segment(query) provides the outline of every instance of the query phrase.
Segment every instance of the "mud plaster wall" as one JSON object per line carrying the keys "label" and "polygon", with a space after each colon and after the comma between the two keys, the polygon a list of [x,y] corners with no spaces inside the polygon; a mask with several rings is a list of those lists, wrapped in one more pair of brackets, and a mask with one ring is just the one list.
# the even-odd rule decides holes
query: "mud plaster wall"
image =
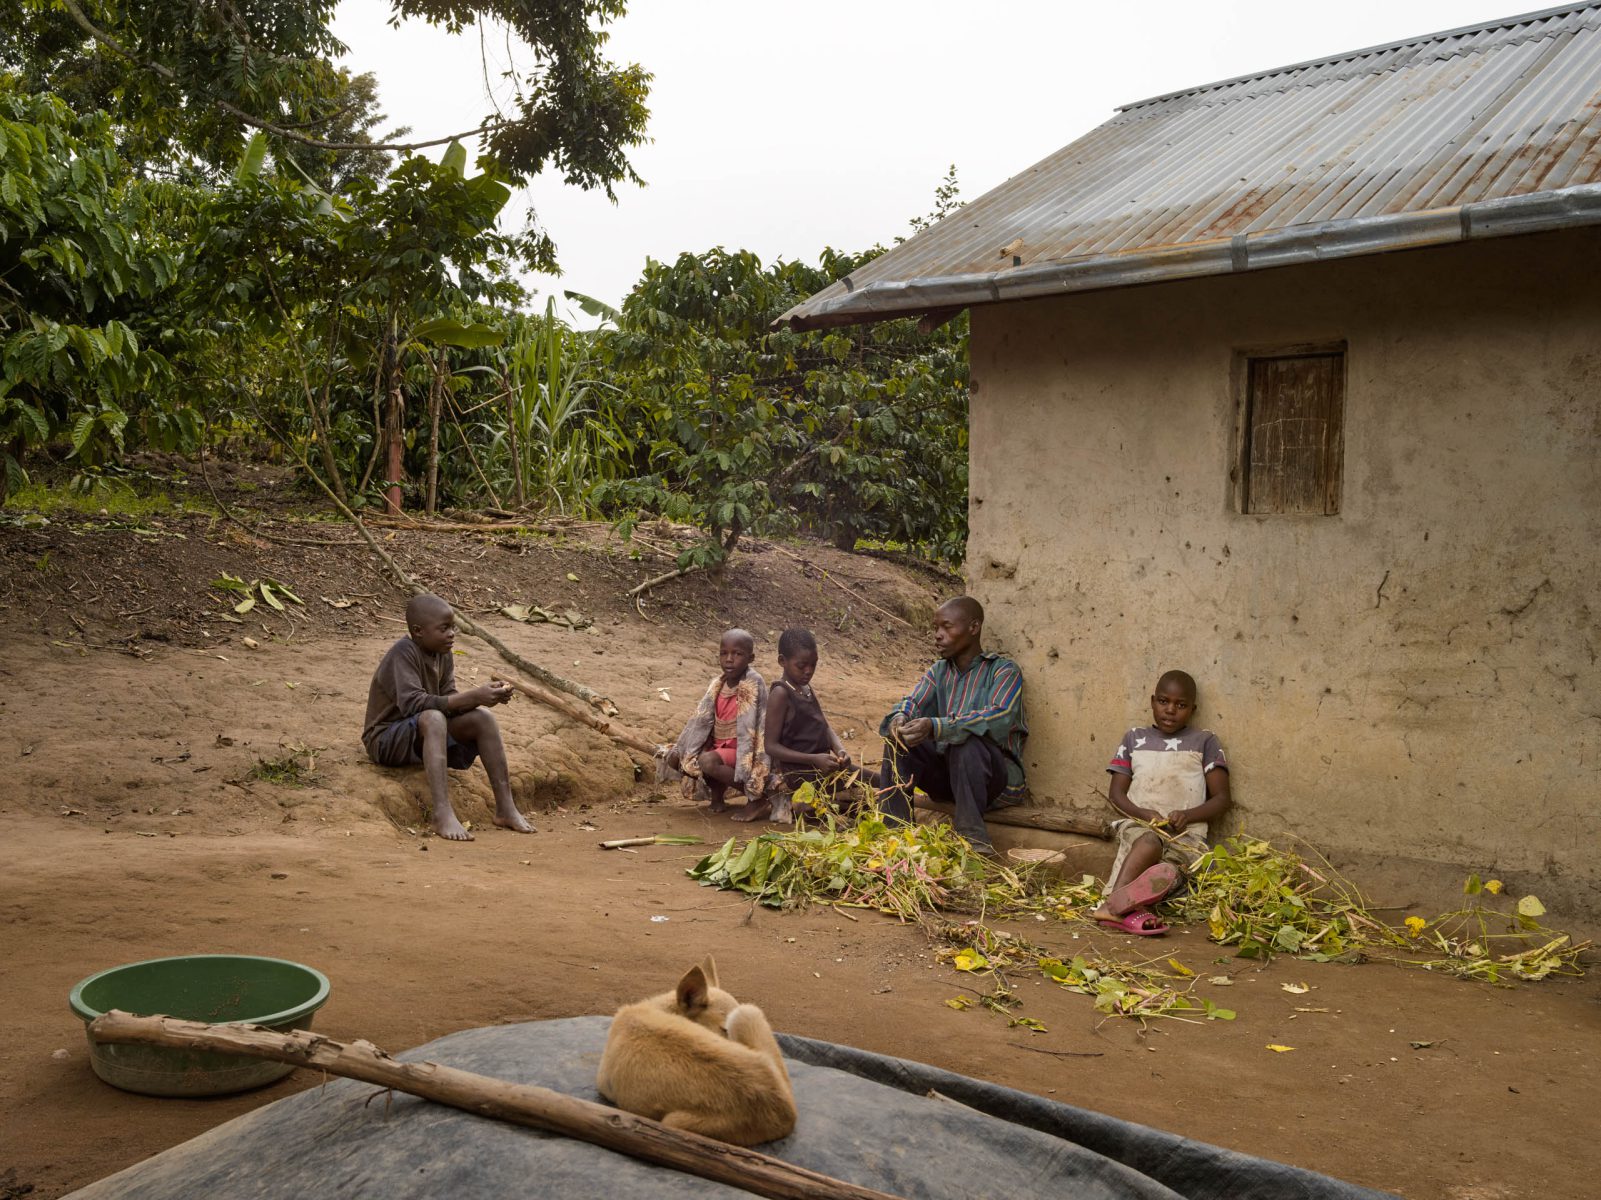
{"label": "mud plaster wall", "polygon": [[[1148,720],[1150,687],[1163,668],[1184,667],[1201,682],[1201,723],[1217,731],[1234,763],[1235,823],[1269,836],[1288,827],[1338,851],[1405,855],[1495,872],[1545,875],[1548,888],[1593,912],[1601,908],[1597,809],[1601,804],[1597,605],[1601,605],[1601,231],[1573,231],[973,310],[970,581],[989,610],[987,639],[1014,654],[1025,671],[1031,780],[1042,801],[1100,806],[1105,764],[1125,727]],[[1333,341],[1347,343],[1343,508],[1336,517],[1243,516],[1232,493],[1236,405],[1230,366],[1236,349]]]}

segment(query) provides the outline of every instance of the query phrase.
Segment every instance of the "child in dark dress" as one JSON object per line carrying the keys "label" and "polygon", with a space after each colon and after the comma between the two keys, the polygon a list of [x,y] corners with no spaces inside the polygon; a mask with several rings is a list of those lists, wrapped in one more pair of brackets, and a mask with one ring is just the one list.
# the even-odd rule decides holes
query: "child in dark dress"
{"label": "child in dark dress", "polygon": [[820,785],[835,775],[855,769],[841,740],[830,726],[810,685],[819,660],[816,639],[806,629],[792,628],[784,631],[778,642],[778,661],[783,675],[770,691],[766,713],[765,738],[767,754],[773,766],[774,779],[770,798],[749,806],[733,819],[744,821],[770,819],[786,823],[792,820],[790,796],[805,781]]}

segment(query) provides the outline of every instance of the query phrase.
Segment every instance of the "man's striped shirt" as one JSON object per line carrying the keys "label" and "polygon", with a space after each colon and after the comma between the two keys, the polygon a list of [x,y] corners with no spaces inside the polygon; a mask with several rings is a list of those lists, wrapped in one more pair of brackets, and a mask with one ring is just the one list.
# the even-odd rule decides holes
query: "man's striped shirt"
{"label": "man's striped shirt", "polygon": [[981,652],[963,672],[946,659],[938,660],[927,670],[914,689],[887,715],[878,732],[887,737],[890,722],[897,713],[908,719],[927,717],[933,720],[932,740],[942,749],[981,735],[1003,750],[1008,766],[1008,784],[1003,798],[1020,800],[1026,790],[1021,752],[1028,732],[1022,704],[1022,673],[1014,662],[994,652]]}

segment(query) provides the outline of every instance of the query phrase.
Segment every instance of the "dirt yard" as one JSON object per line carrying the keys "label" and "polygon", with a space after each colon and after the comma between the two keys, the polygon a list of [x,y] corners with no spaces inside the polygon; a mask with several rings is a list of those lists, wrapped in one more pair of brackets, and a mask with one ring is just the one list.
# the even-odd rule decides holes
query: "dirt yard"
{"label": "dirt yard", "polygon": [[[272,545],[199,516],[145,520],[142,534],[90,519],[0,530],[0,635],[5,645],[0,752],[10,771],[0,802],[5,837],[0,998],[10,1029],[0,1044],[0,1200],[48,1200],[316,1081],[302,1073],[255,1094],[207,1101],[153,1100],[120,1093],[94,1079],[66,993],[85,974],[126,961],[191,952],[255,952],[314,964],[334,982],[316,1028],[398,1050],[468,1027],[598,1012],[664,987],[709,950],[735,994],[762,1003],[777,1028],[915,1059],[1413,1197],[1470,1200],[1587,1193],[1594,1183],[1576,1138],[1601,1108],[1593,1057],[1601,1014],[1594,978],[1500,990],[1392,967],[1237,961],[1190,929],[1154,944],[1059,926],[1030,928],[1030,937],[1065,953],[1091,941],[1128,955],[1169,954],[1203,973],[1231,975],[1235,1023],[1137,1025],[1100,1018],[1083,996],[1025,982],[1023,1010],[1050,1030],[1034,1036],[985,1011],[946,1008],[961,983],[913,928],[827,909],[782,915],[695,885],[683,875],[702,847],[601,852],[599,839],[653,833],[698,835],[711,844],[744,830],[661,791],[608,742],[520,699],[502,711],[518,797],[539,828],[526,837],[491,829],[481,770],[454,781],[479,840],[455,845],[421,833],[421,776],[369,767],[357,742],[370,669],[396,635],[402,599],[358,548]],[[678,580],[638,612],[620,593],[665,566],[578,526],[550,535],[398,533],[387,542],[403,563],[475,616],[509,601],[575,609],[595,622],[581,632],[482,617],[514,649],[611,695],[627,724],[665,740],[715,671],[713,637],[728,622],[751,627],[770,678],[777,630],[804,621],[823,644],[816,690],[860,758],[877,761],[876,720],[925,662],[928,642],[880,610],[920,620],[948,582],[879,560],[815,547],[763,548],[740,559],[721,582]],[[206,588],[221,572],[286,582],[305,604],[224,621],[233,600]],[[464,636],[457,674],[467,686],[499,669],[489,648]],[[341,527],[274,522],[277,533],[341,541]],[[1076,849],[1087,869],[1105,868],[1103,847]]]}

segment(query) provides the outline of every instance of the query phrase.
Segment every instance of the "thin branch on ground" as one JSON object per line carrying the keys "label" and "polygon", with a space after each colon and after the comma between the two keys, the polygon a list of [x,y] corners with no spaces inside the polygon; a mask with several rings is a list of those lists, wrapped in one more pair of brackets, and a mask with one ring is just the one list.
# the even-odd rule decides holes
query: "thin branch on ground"
{"label": "thin branch on ground", "polygon": [[321,547],[356,547],[360,542],[347,539],[334,540],[293,538],[270,533],[250,525],[233,513],[210,480],[206,464],[206,454],[209,441],[209,421],[206,427],[206,436],[200,447],[198,460],[201,474],[206,487],[223,518],[237,526],[251,536],[286,545]]}
{"label": "thin branch on ground", "polygon": [[625,595],[637,601],[647,592],[658,586],[687,575],[701,569],[698,565],[690,565],[647,579],[628,591]]}
{"label": "thin branch on ground", "polygon": [[887,617],[911,629],[915,628],[911,622],[872,601],[856,590],[841,582],[826,569],[788,550],[782,546],[774,544],[774,549],[804,566],[812,566],[819,570],[825,580]]}
{"label": "thin branch on ground", "polygon": [[[615,716],[618,710],[611,700],[583,684],[564,678],[514,652],[499,639],[473,621],[456,608],[456,625],[463,632],[477,637],[488,644],[508,663],[548,687],[575,696],[609,716]],[[326,495],[345,519],[353,526],[372,552],[380,559],[392,578],[402,589],[418,595],[430,594],[429,590],[408,574],[378,542],[360,519],[318,474],[298,447],[265,420],[264,425],[295,458],[301,468]]]}

